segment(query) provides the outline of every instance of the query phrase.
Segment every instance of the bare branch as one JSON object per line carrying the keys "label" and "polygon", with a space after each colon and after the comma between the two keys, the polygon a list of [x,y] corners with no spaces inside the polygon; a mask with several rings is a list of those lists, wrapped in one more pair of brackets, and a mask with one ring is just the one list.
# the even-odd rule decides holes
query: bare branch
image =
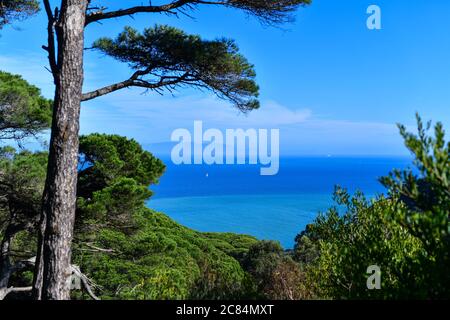
{"label": "bare branch", "polygon": [[101,8],[97,11],[87,15],[86,25],[102,20],[127,16],[131,16],[140,13],[162,13],[177,14],[177,12],[183,12],[184,9],[191,9],[200,4],[207,5],[218,5],[240,9],[259,18],[264,22],[271,24],[276,24],[292,20],[290,14],[298,7],[310,4],[311,0],[208,0],[174,0],[168,4],[155,6],[149,5],[134,6],[130,8],[107,12],[104,12],[104,8]]}
{"label": "bare branch", "polygon": [[199,2],[195,0],[178,0],[168,4],[156,6],[151,5],[145,6],[137,6],[126,9],[122,9],[115,11],[107,12],[103,12],[103,10],[100,10],[94,13],[87,15],[86,20],[86,25],[95,22],[102,20],[127,16],[133,15],[139,13],[171,13],[176,14],[173,10],[178,9],[190,3],[195,4]]}
{"label": "bare branch", "polygon": [[117,83],[89,92],[82,95],[81,101],[86,101],[91,100],[96,98],[116,91],[133,86],[133,80],[128,80],[121,82]]}
{"label": "bare branch", "polygon": [[91,280],[84,274],[81,272],[79,267],[75,265],[71,265],[71,269],[72,273],[76,275],[81,281],[87,292],[92,299],[96,300],[100,300],[100,298],[95,295],[92,289],[92,287],[96,287],[95,283]]}
{"label": "bare branch", "polygon": [[167,77],[161,76],[158,82],[151,82],[144,80],[140,79],[139,76],[151,73],[148,71],[136,71],[129,79],[122,82],[117,83],[83,94],[81,101],[86,101],[91,100],[96,98],[125,88],[136,87],[147,88],[145,89],[155,90],[163,88],[169,88],[173,86],[185,83],[190,83],[198,79],[189,79],[189,73],[186,73],[180,76],[175,76]]}
{"label": "bare branch", "polygon": [[[95,252],[110,253],[114,253],[114,250],[112,249],[101,248],[94,245],[90,243],[85,243],[83,244],[89,248],[88,251]],[[87,250],[85,249],[78,249],[81,250]]]}
{"label": "bare branch", "polygon": [[30,292],[32,289],[31,285],[30,287],[14,287],[4,288],[0,288],[0,301],[4,299],[7,295],[13,292]]}
{"label": "bare branch", "polygon": [[[70,269],[71,273],[78,277],[86,290],[86,291],[91,298],[95,300],[100,300],[100,298],[93,293],[93,288],[100,288],[94,282],[83,273],[81,272],[80,268],[76,265],[70,265]],[[24,292],[31,291],[32,287],[9,287],[3,286],[5,287],[0,287],[0,300],[3,300],[6,296],[12,292]],[[36,257],[33,257],[26,260],[20,261],[18,262],[8,270],[8,273],[11,274],[20,270],[21,270],[27,266],[31,266],[35,265],[36,261]]]}
{"label": "bare branch", "polygon": [[56,57],[55,40],[54,30],[55,22],[55,17],[53,14],[49,0],[44,0],[44,5],[48,20],[47,33],[48,31],[48,45],[43,47],[48,53],[48,57],[51,71],[53,76],[55,80],[58,74],[58,69]]}

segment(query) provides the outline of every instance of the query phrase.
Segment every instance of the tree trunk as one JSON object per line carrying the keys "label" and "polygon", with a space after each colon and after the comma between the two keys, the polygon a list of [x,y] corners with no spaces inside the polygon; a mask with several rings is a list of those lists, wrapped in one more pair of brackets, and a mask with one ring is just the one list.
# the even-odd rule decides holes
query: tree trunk
{"label": "tree trunk", "polygon": [[11,264],[9,254],[10,256],[10,250],[12,239],[15,233],[11,224],[6,228],[4,237],[0,245],[0,290],[8,287],[10,275],[11,275]]}
{"label": "tree trunk", "polygon": [[70,280],[71,246],[75,215],[76,199],[77,170],[79,139],[78,141],[79,127],[80,101],[82,95],[83,73],[84,30],[87,0],[63,0],[58,21],[56,27],[58,42],[58,71],[55,78],[56,89],[55,94],[47,176],[43,199],[42,221],[33,289],[33,295],[35,299],[53,300],[65,300],[70,299]]}
{"label": "tree trunk", "polygon": [[25,263],[17,263],[13,265],[10,257],[11,245],[14,238],[17,233],[23,230],[26,230],[26,226],[14,223],[15,216],[12,214],[8,225],[5,231],[3,239],[0,245],[0,301],[4,299],[10,292],[25,291],[30,291],[30,288],[14,288],[9,286],[10,278],[14,272],[26,266]]}

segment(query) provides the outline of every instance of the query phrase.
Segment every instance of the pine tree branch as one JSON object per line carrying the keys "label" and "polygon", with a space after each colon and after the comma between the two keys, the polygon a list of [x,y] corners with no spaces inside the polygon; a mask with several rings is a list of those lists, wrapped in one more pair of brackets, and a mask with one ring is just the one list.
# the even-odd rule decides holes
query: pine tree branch
{"label": "pine tree branch", "polygon": [[93,22],[97,22],[101,20],[116,18],[133,15],[139,13],[171,13],[176,14],[173,10],[178,9],[186,5],[191,4],[195,4],[201,1],[191,0],[179,0],[163,5],[155,6],[151,5],[145,6],[137,6],[126,9],[122,9],[114,11],[108,12],[98,11],[94,13],[87,15],[86,20],[86,25],[87,25]]}
{"label": "pine tree branch", "polygon": [[298,7],[310,4],[312,0],[215,0],[176,0],[167,4],[154,6],[150,5],[135,6],[130,8],[107,12],[103,12],[103,8],[93,13],[87,15],[86,20],[86,25],[102,20],[127,16],[131,16],[140,13],[164,13],[177,14],[177,10],[181,11],[185,8],[191,9],[195,6],[200,4],[207,5],[218,5],[240,9],[245,11],[259,18],[263,21],[269,24],[276,24],[291,20],[290,13]]}
{"label": "pine tree branch", "polygon": [[156,90],[162,88],[168,88],[181,84],[186,83],[195,84],[196,79],[189,77],[189,73],[186,73],[180,76],[161,76],[158,82],[151,82],[138,78],[142,75],[149,74],[149,72],[143,71],[137,71],[127,80],[117,83],[83,94],[81,101],[86,101],[94,99],[101,96],[109,94],[113,92],[118,91],[125,88],[136,87],[144,88],[152,90]]}

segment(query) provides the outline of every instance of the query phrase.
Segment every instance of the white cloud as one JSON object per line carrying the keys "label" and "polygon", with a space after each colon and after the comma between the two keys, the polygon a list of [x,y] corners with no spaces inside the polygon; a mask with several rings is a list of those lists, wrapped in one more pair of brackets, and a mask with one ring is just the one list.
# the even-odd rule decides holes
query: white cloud
{"label": "white cloud", "polygon": [[262,107],[245,114],[234,108],[229,102],[221,100],[211,95],[200,95],[195,93],[191,95],[180,95],[179,97],[163,96],[152,94],[140,95],[138,90],[126,90],[104,98],[100,103],[104,103],[116,108],[120,111],[128,114],[141,117],[153,122],[159,119],[165,119],[169,117],[174,122],[182,122],[194,120],[202,120],[206,123],[210,122],[216,124],[229,126],[231,124],[234,126],[239,125],[243,126],[262,125],[280,126],[286,124],[293,124],[302,122],[308,119],[311,115],[311,111],[307,109],[292,110],[272,101],[263,102]]}
{"label": "white cloud", "polygon": [[[141,89],[131,89],[122,91],[82,104],[81,134],[96,132],[113,133],[132,137],[144,144],[150,144],[168,142],[172,131],[178,128],[192,128],[194,120],[202,120],[205,128],[218,128],[223,130],[227,128],[280,128],[282,153],[307,154],[343,154],[347,153],[362,154],[405,154],[395,124],[364,121],[352,121],[332,119],[315,115],[310,108],[291,106],[284,106],[274,101],[263,101],[260,109],[244,114],[234,108],[227,102],[219,99],[208,93],[185,89],[174,96],[167,95],[163,96],[153,93],[143,94]],[[47,64],[45,54],[24,53],[20,56],[0,55],[0,69],[21,75],[27,80],[41,88],[45,96],[53,97],[53,86],[51,74],[44,68]],[[85,78],[86,88],[94,89],[96,85],[105,85],[108,81],[95,72],[95,65],[87,63]]]}
{"label": "white cloud", "polygon": [[315,115],[307,108],[292,109],[272,101],[264,101],[260,109],[244,114],[233,108],[226,102],[209,95],[208,96],[196,94],[173,97],[154,95],[140,95],[138,90],[126,90],[92,102],[83,107],[83,114],[82,128],[85,133],[96,131],[121,134],[131,136],[144,144],[151,144],[168,142],[172,131],[178,128],[186,128],[192,130],[194,120],[202,120],[204,129],[211,128],[217,128],[223,130],[227,128],[273,128],[280,129],[282,153],[291,154],[405,154],[398,131],[394,124],[378,122],[337,120]]}
{"label": "white cloud", "polygon": [[88,132],[105,129],[109,132],[113,128],[122,132],[132,130],[137,139],[150,143],[168,141],[172,131],[178,128],[191,128],[195,120],[202,120],[205,128],[216,128],[220,129],[233,128],[279,128],[286,125],[295,125],[306,121],[313,115],[309,109],[292,110],[273,101],[263,102],[261,108],[245,114],[234,108],[227,102],[216,98],[210,95],[200,97],[198,93],[190,96],[182,95],[178,97],[170,97],[151,94],[144,96],[140,95],[138,90],[126,90],[86,104],[83,108],[82,113],[83,117],[82,130]]}

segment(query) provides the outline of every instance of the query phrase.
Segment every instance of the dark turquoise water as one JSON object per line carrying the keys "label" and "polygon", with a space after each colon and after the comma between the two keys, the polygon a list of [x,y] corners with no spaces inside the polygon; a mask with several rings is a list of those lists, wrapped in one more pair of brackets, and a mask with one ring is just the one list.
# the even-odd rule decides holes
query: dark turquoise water
{"label": "dark turquoise water", "polygon": [[155,194],[147,204],[151,208],[165,213],[180,223],[189,227],[200,231],[245,233],[264,239],[278,240],[286,249],[293,246],[295,236],[309,223],[313,221],[319,211],[324,211],[333,204],[332,193],[335,185],[341,185],[353,192],[359,189],[371,196],[385,191],[379,183],[378,178],[385,175],[394,168],[404,168],[411,164],[409,158],[328,157],[303,157],[301,158],[280,158],[280,170],[277,176],[259,176],[259,166],[251,165],[173,165],[169,160],[165,160],[168,169],[161,179],[160,184],[151,188]]}

